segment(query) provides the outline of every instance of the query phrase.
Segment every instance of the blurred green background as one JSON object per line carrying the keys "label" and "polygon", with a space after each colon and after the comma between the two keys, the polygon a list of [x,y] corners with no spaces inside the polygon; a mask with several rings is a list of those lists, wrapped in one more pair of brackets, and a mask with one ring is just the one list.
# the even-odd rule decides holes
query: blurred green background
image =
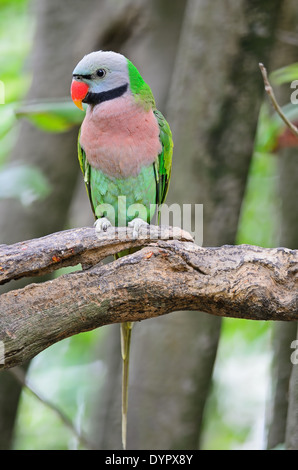
{"label": "blurred green background", "polygon": [[[266,423],[271,390],[270,379],[272,363],[272,327],[271,323],[224,319],[212,382],[212,390],[205,410],[201,449],[262,449],[266,444]],[[44,132],[64,132],[80,122],[83,117],[70,102],[41,102],[25,107],[23,101],[29,89],[32,78],[29,55],[33,43],[36,18],[29,0],[0,0],[0,79],[5,85],[5,104],[0,105],[0,198],[9,200],[18,198],[24,206],[30,206],[35,200],[45,198],[51,193],[52,188],[47,176],[38,166],[10,164],[9,155],[15,143],[20,120],[29,119]],[[105,364],[97,356],[98,346],[105,334],[105,327],[67,339],[47,349],[31,362],[27,377],[33,388],[63,411],[80,431],[87,434],[92,418],[92,397],[106,376]],[[278,246],[280,237],[280,213],[281,207],[278,189],[278,166],[276,150],[279,136],[284,132],[284,127],[274,115],[266,97],[259,116],[258,129],[237,235],[237,243],[255,244],[265,247]],[[13,449],[70,449],[85,448],[72,431],[68,429],[52,409],[36,399],[28,390],[24,389],[21,395],[17,416]],[[274,87],[298,77],[298,66],[294,64],[275,75],[270,75]],[[287,104],[285,110],[294,121],[297,113],[295,107]]]}

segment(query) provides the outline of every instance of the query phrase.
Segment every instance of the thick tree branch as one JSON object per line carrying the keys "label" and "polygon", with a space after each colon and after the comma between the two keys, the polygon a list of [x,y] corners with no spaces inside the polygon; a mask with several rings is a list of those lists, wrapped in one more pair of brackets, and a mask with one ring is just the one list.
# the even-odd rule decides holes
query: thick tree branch
{"label": "thick tree branch", "polygon": [[193,241],[191,235],[179,228],[168,227],[160,229],[154,226],[150,227],[140,230],[138,239],[133,238],[133,230],[129,228],[111,228],[102,235],[96,235],[94,227],[77,228],[55,233],[47,236],[21,242],[11,245],[0,245],[0,285],[23,277],[39,276],[67,266],[74,266],[80,263],[85,270],[108,256],[130,248],[136,248],[148,245],[157,239],[178,239],[184,241]]}
{"label": "thick tree branch", "polygon": [[[151,237],[145,228],[138,239],[132,239],[132,230],[120,229],[97,237],[93,228],[74,229],[9,246],[1,245],[1,282],[28,275],[45,273],[62,266],[82,263],[87,269],[61,276],[54,280],[30,285],[24,288],[3,294],[0,298],[0,339],[5,343],[5,361],[2,367],[11,367],[28,360],[52,344],[66,337],[108,324],[126,321],[137,321],[179,310],[197,310],[220,316],[234,317],[258,320],[298,320],[298,251],[283,248],[269,249],[246,245],[214,248],[203,248],[194,244],[190,236],[179,229],[150,227]],[[132,254],[105,265],[96,264],[106,256],[128,248],[140,247],[147,246]]]}

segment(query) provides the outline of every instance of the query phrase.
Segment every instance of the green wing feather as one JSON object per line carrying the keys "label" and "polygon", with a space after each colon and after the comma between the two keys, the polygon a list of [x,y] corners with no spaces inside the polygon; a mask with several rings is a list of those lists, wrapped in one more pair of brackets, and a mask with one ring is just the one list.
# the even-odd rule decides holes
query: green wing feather
{"label": "green wing feather", "polygon": [[168,123],[160,111],[154,109],[154,113],[159,125],[160,133],[159,137],[162,145],[162,150],[158,156],[155,162],[155,172],[157,188],[157,193],[156,202],[159,207],[165,201],[167,194],[169,186],[171,174],[172,163],[173,145],[172,134]]}
{"label": "green wing feather", "polygon": [[86,157],[85,151],[83,149],[80,144],[80,133],[79,131],[78,140],[78,158],[81,170],[83,174],[87,193],[89,198],[93,214],[96,219],[94,204],[93,206],[92,198],[90,182],[90,172],[91,168]]}

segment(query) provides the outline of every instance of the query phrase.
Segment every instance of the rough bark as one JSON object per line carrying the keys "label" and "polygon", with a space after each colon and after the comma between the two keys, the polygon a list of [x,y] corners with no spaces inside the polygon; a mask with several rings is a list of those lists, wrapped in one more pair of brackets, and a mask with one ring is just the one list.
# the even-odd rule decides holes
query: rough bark
{"label": "rough bark", "polygon": [[[118,230],[118,238],[112,240],[104,234],[99,238],[94,234],[84,238],[81,233],[91,229],[76,229],[40,239],[37,244],[33,241],[26,242],[27,247],[33,244],[37,257],[33,267],[34,272],[44,271],[46,264],[53,269],[53,255],[45,259],[44,253],[53,253],[57,248],[57,238],[61,240],[59,254],[67,253],[62,263],[71,265],[73,260],[85,263],[87,252],[92,254],[86,258],[93,266],[85,270],[68,274],[51,281],[29,285],[24,288],[2,294],[0,298],[0,331],[5,350],[4,368],[11,367],[27,361],[52,344],[68,336],[109,324],[127,321],[138,321],[183,309],[203,311],[215,315],[260,320],[273,320],[292,321],[298,319],[298,252],[284,248],[266,249],[248,245],[213,248],[202,248],[190,241],[174,240],[157,240],[156,233],[163,235],[165,231],[156,229],[153,237],[149,238],[145,229],[147,247],[104,266],[97,264],[107,252],[116,253],[123,248],[123,231],[126,235],[125,247],[135,247],[135,239],[124,228]],[[1,247],[4,261],[4,271],[14,263],[17,269],[16,276],[20,276],[16,254],[18,250],[23,257],[22,244],[10,247]],[[29,256],[24,255],[23,272],[26,276],[33,262],[28,249]]]}
{"label": "rough bark", "polygon": [[104,234],[96,233],[94,227],[73,229],[55,233],[44,237],[25,241],[10,245],[0,245],[0,285],[10,281],[30,276],[39,276],[50,273],[57,269],[68,266],[74,266],[81,263],[84,269],[98,263],[105,258],[121,251],[146,246],[156,239],[177,239],[183,241],[193,241],[191,235],[179,228],[150,226],[140,229],[138,238],[134,238],[132,228],[111,228]]}

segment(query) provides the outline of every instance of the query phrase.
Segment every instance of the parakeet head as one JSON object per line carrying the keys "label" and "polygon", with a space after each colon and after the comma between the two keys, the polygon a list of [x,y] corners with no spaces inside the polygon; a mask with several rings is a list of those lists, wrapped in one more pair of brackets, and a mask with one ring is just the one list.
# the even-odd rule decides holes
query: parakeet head
{"label": "parakeet head", "polygon": [[146,104],[154,105],[154,99],[151,91],[149,87],[144,81],[136,68],[126,57],[121,54],[110,51],[96,51],[87,55],[78,63],[73,72],[73,78],[71,86],[71,95],[76,106],[83,110],[82,102],[93,105],[122,96],[128,92],[132,93],[139,101],[143,101]]}

